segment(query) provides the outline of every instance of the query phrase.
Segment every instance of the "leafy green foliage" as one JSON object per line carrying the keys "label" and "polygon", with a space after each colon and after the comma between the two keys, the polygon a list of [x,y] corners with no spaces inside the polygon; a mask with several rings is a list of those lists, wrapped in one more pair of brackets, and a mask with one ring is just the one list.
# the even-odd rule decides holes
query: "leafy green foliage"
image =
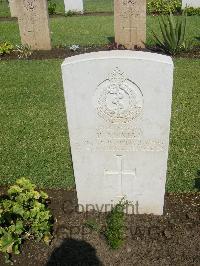
{"label": "leafy green foliage", "polygon": [[187,18],[186,14],[185,14],[176,20],[175,20],[174,16],[170,13],[170,15],[166,17],[166,18],[162,16],[159,20],[160,28],[162,34],[161,38],[153,32],[156,43],[159,48],[163,51],[168,54],[174,55],[181,51],[184,47],[186,47],[185,43],[186,27]]}
{"label": "leafy green foliage", "polygon": [[186,11],[188,16],[199,15],[200,17],[200,8],[188,7],[184,9],[186,10],[184,11]]}
{"label": "leafy green foliage", "polygon": [[100,225],[93,219],[89,219],[85,222],[85,226],[91,229],[92,230],[97,231],[95,232],[100,232]]}
{"label": "leafy green foliage", "polygon": [[112,249],[117,249],[121,246],[122,246],[124,238],[124,209],[127,203],[123,198],[112,210],[107,217],[107,228],[105,234],[107,241],[109,245]]}
{"label": "leafy green foliage", "polygon": [[21,59],[26,59],[32,55],[33,51],[32,51],[30,46],[21,44],[20,45],[16,45],[16,50],[18,54],[18,58]]}
{"label": "leafy green foliage", "polygon": [[51,239],[52,217],[49,210],[47,208],[47,203],[48,195],[42,191],[39,192],[35,190],[36,186],[27,179],[23,178],[17,180],[15,185],[11,186],[7,193],[7,197],[5,197],[0,199],[0,251],[4,253],[11,254],[20,254],[20,245],[24,239],[33,239],[42,240],[48,244]]}
{"label": "leafy green foliage", "polygon": [[48,0],[48,9],[49,15],[52,15],[56,13],[56,6],[57,6],[55,2],[53,2],[50,0]]}
{"label": "leafy green foliage", "polygon": [[4,43],[0,43],[0,56],[6,54],[10,54],[14,47],[10,42],[2,42]]}
{"label": "leafy green foliage", "polygon": [[173,13],[179,13],[181,10],[181,0],[149,0],[147,4],[147,13],[150,14],[169,14],[170,12]]}

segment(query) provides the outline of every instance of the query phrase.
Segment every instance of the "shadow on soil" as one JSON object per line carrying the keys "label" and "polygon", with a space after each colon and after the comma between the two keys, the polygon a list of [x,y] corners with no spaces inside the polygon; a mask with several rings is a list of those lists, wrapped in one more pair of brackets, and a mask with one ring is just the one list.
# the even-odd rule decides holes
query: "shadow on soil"
{"label": "shadow on soil", "polygon": [[108,40],[110,44],[113,44],[115,42],[115,38],[113,36],[111,37],[107,37]]}
{"label": "shadow on soil", "polygon": [[81,265],[94,266],[101,266],[103,265],[96,255],[96,250],[88,243],[87,242],[73,239],[65,239],[60,246],[53,251],[46,265],[47,266],[57,266],[55,265],[62,266],[68,266],[66,265],[75,266]]}
{"label": "shadow on soil", "polygon": [[200,169],[199,171],[198,169],[197,174],[198,177],[193,180],[195,180],[194,187],[196,189],[200,192]]}

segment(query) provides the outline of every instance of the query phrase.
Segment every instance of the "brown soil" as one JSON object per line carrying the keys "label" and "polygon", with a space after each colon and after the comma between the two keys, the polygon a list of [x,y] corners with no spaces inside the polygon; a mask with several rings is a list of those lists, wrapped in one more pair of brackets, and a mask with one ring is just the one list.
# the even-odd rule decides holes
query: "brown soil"
{"label": "brown soil", "polygon": [[0,22],[3,21],[17,21],[17,18],[11,17],[0,17]]}
{"label": "brown soil", "polygon": [[55,17],[59,17],[59,16],[63,17],[78,16],[110,16],[114,15],[114,12],[85,12],[83,13],[72,13],[71,15],[67,15],[62,13],[54,14],[55,15],[50,15],[50,18]]}
{"label": "brown soil", "polygon": [[[13,255],[14,265],[25,266],[30,266],[34,265],[41,266],[57,266],[72,265],[76,266],[113,265],[146,265],[158,266],[163,265],[196,265],[200,266],[200,193],[186,194],[167,194],[165,200],[164,216],[146,215],[126,215],[126,231],[124,244],[119,250],[111,250],[106,243],[103,232],[105,229],[105,215],[92,212],[84,214],[76,211],[77,200],[75,191],[57,190],[47,190],[51,202],[49,206],[52,211],[55,220],[52,243],[48,246],[42,243],[38,243],[34,241],[28,241],[22,244],[21,255]],[[101,228],[100,232],[89,229],[84,222],[94,219]],[[7,265],[4,261],[3,255],[0,255],[0,265]],[[5,193],[5,189],[1,188],[1,194]]]}
{"label": "brown soil", "polygon": [[[108,48],[106,47],[82,47],[77,51],[72,51],[68,48],[53,48],[52,50],[48,51],[41,51],[43,50],[37,51],[33,51],[32,55],[29,58],[28,56],[28,60],[32,60],[51,59],[63,59],[71,56],[85,53],[90,52],[104,50],[108,50]],[[4,55],[0,57],[1,60],[14,60],[19,59],[18,57],[18,53],[16,52],[11,52],[10,54]]]}
{"label": "brown soil", "polygon": [[[52,50],[48,51],[41,51],[43,50],[37,51],[33,51],[32,55],[28,58],[28,60],[33,60],[52,59],[63,59],[72,56],[85,53],[101,51],[107,51],[116,49],[122,50],[125,49],[121,46],[120,45],[117,49],[115,44],[109,44],[111,45],[101,46],[81,47],[76,51],[72,51],[68,48],[53,48]],[[185,58],[200,59],[200,47],[196,47],[196,48],[189,52],[184,52],[174,57],[177,58]],[[0,60],[14,60],[19,59],[18,57],[18,53],[15,51],[9,54],[0,56]],[[157,53],[161,53],[156,47],[152,47],[152,49],[142,49],[136,48],[137,51],[143,51]],[[23,60],[27,60],[27,59],[20,59]]]}

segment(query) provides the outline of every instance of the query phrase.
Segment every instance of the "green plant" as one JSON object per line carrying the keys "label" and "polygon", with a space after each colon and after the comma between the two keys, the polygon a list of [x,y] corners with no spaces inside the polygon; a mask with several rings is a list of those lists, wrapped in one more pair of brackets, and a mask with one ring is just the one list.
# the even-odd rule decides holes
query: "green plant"
{"label": "green plant", "polygon": [[199,15],[200,17],[200,8],[188,7],[186,7],[185,10],[186,11],[188,16]]}
{"label": "green plant", "polygon": [[182,46],[183,47],[181,47],[183,51],[187,52],[192,50],[193,49],[195,45],[194,46],[194,41],[192,40],[185,40],[185,41]]}
{"label": "green plant", "polygon": [[70,17],[75,15],[78,14],[77,12],[69,10],[66,14],[65,12],[65,16],[69,16]]}
{"label": "green plant", "polygon": [[96,221],[92,219],[88,219],[85,223],[85,226],[95,231],[99,232],[100,230],[100,226]]}
{"label": "green plant", "polygon": [[26,59],[32,55],[33,51],[32,51],[30,46],[21,44],[20,45],[16,45],[16,50],[18,54],[18,58],[20,59],[24,58]]}
{"label": "green plant", "polygon": [[183,48],[185,44],[186,26],[187,18],[187,14],[183,14],[180,18],[178,18],[176,22],[174,17],[170,12],[170,15],[166,17],[166,18],[162,16],[159,20],[160,28],[162,36],[161,38],[153,32],[154,37],[157,45],[160,49],[168,54],[174,55],[181,51]]}
{"label": "green plant", "polygon": [[56,13],[56,6],[57,6],[55,2],[53,2],[50,0],[48,0],[48,9],[49,15],[52,15]]}
{"label": "green plant", "polygon": [[149,0],[147,4],[147,13],[150,14],[169,14],[170,12],[173,13],[179,13],[181,10],[181,1],[179,0]]}
{"label": "green plant", "polygon": [[111,210],[112,211],[108,214],[106,224],[107,222],[107,228],[105,232],[105,234],[107,241],[109,245],[112,249],[116,249],[120,247],[123,243],[124,237],[124,211],[126,204],[127,206],[127,201],[123,201],[125,200],[123,199]]}
{"label": "green plant", "polygon": [[11,43],[7,42],[2,42],[4,43],[0,43],[0,56],[6,54],[10,54],[14,47]]}
{"label": "green plant", "polygon": [[48,244],[51,239],[52,217],[49,210],[47,208],[47,203],[48,195],[42,191],[39,192],[35,190],[36,186],[29,181],[29,179],[21,178],[16,181],[16,184],[12,186],[8,189],[7,195],[8,196],[0,199],[0,251],[6,254],[6,259],[9,259],[12,253],[16,254],[20,254],[20,246],[24,239],[33,239],[42,240]]}

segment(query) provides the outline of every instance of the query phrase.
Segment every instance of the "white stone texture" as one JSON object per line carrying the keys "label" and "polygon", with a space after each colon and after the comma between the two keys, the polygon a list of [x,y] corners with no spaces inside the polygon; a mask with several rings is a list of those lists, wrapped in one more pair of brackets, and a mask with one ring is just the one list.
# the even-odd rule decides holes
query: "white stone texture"
{"label": "white stone texture", "polygon": [[199,8],[200,6],[200,0],[182,0],[182,6],[183,10],[186,6],[190,7]]}
{"label": "white stone texture", "polygon": [[134,205],[138,204],[138,213],[152,213],[160,215],[163,211],[168,153],[172,96],[173,78],[173,63],[170,57],[162,55],[143,52],[125,51],[106,51],[75,56],[67,59],[62,63],[62,71],[69,132],[76,185],[78,199],[78,203],[84,207],[80,206],[80,210],[86,210],[86,206],[90,204],[97,210],[106,211],[109,207],[105,204],[115,204],[124,197]]}
{"label": "white stone texture", "polygon": [[18,15],[18,9],[17,0],[9,0],[9,4],[11,17],[17,17]]}
{"label": "white stone texture", "polygon": [[70,12],[68,11],[75,12],[83,13],[84,9],[83,8],[83,0],[64,0],[65,9],[65,13]]}

